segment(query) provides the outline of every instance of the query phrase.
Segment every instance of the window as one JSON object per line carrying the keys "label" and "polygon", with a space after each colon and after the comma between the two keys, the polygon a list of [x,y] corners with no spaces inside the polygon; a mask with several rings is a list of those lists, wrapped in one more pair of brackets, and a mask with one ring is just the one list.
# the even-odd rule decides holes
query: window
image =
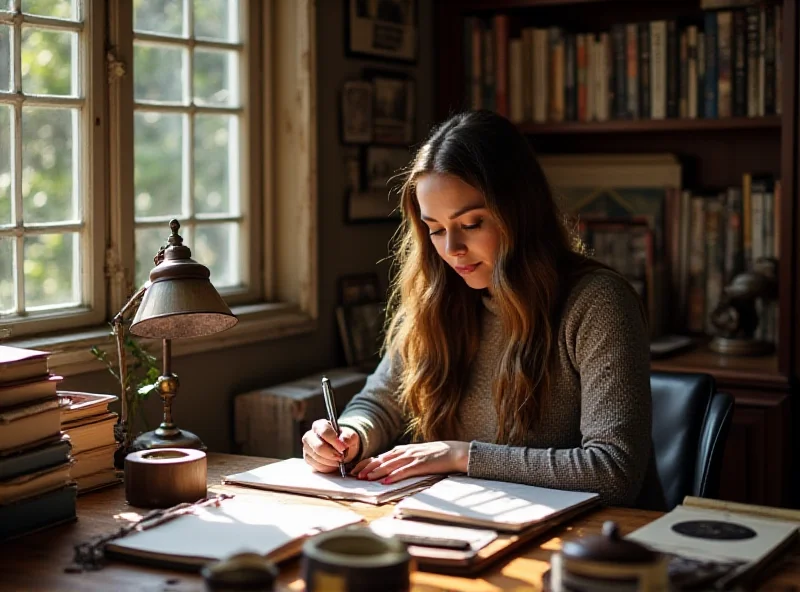
{"label": "window", "polygon": [[158,248],[167,241],[169,219],[176,218],[195,259],[211,268],[211,280],[239,316],[240,324],[218,337],[175,342],[175,355],[310,330],[316,316],[316,152],[314,18],[313,0],[0,0],[0,329],[12,328],[11,343],[53,350],[51,367],[64,373],[98,368],[87,348],[108,334],[107,322],[147,276]]}
{"label": "window", "polygon": [[46,328],[74,326],[99,321],[97,311],[103,307],[103,293],[94,280],[96,271],[97,235],[91,222],[92,175],[87,163],[93,161],[93,135],[91,131],[94,112],[89,100],[90,64],[93,30],[93,22],[84,18],[83,4],[75,0],[10,0],[8,10],[0,11],[0,315],[16,319],[29,328]]}
{"label": "window", "polygon": [[210,268],[213,283],[222,293],[246,292],[252,278],[248,277],[248,229],[247,204],[242,195],[250,184],[244,182],[245,165],[254,152],[248,134],[242,134],[245,113],[243,97],[247,97],[247,79],[241,75],[245,46],[242,33],[247,16],[237,0],[135,0],[133,4],[134,108],[133,142],[136,285],[144,284],[153,265],[153,254],[168,235],[168,221],[176,217],[181,223],[181,233],[197,260]]}

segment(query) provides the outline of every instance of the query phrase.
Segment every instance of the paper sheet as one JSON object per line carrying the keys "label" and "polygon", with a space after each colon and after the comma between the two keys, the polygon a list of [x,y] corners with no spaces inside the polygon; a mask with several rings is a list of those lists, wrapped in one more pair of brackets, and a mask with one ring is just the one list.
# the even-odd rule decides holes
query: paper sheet
{"label": "paper sheet", "polygon": [[218,507],[199,508],[196,514],[188,514],[148,530],[135,533],[114,541],[111,546],[118,550],[137,550],[152,554],[180,557],[195,557],[211,559],[220,559],[234,553],[249,551],[265,555],[278,549],[299,537],[341,527],[363,521],[359,515],[347,509],[299,504],[273,503],[240,498],[225,501]]}
{"label": "paper sheet", "polygon": [[342,478],[338,472],[324,474],[315,471],[302,459],[292,458],[263,466],[246,472],[225,476],[225,482],[299,493],[313,493],[333,498],[366,500],[370,498],[378,500],[389,496],[394,492],[431,481],[431,476],[414,477],[386,485],[376,481],[366,481],[351,477]]}

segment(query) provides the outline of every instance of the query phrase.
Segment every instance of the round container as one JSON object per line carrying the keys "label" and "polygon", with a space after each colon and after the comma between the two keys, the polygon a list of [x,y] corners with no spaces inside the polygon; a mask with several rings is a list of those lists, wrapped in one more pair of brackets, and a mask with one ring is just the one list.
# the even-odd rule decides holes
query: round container
{"label": "round container", "polygon": [[213,563],[204,566],[201,571],[207,590],[215,592],[219,591],[232,592],[271,592],[279,573],[277,567],[271,562],[256,553],[239,553]]}
{"label": "round container", "polygon": [[379,589],[383,592],[407,592],[410,588],[411,559],[404,544],[395,538],[380,537],[364,526],[357,526],[318,535],[308,540],[303,546],[302,573],[307,592],[369,592]]}

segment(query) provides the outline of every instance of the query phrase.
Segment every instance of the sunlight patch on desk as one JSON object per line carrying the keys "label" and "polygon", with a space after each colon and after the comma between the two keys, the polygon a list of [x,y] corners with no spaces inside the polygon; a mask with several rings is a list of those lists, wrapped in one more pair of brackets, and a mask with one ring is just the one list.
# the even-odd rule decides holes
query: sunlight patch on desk
{"label": "sunlight patch on desk", "polygon": [[444,590],[457,590],[460,592],[502,592],[503,588],[493,584],[484,579],[479,578],[473,579],[467,579],[426,572],[421,572],[417,571],[412,573],[411,577],[414,590],[437,592]]}
{"label": "sunlight patch on desk", "polygon": [[560,551],[563,544],[563,540],[559,537],[555,537],[543,543],[540,547],[545,550],[550,551]]}
{"label": "sunlight patch on desk", "polygon": [[115,520],[123,520],[129,522],[137,522],[141,520],[144,516],[136,512],[122,512],[124,513],[117,514],[113,516]]}
{"label": "sunlight patch on desk", "polygon": [[542,576],[550,567],[550,563],[547,561],[522,557],[518,557],[513,560],[507,565],[500,570],[503,576],[520,580],[538,588],[541,584]]}

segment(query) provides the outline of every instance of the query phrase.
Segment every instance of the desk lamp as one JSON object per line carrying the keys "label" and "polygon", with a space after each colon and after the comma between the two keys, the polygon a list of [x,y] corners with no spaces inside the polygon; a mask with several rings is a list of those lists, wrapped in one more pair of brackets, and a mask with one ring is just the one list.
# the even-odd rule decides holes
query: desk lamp
{"label": "desk lamp", "polygon": [[209,280],[209,269],[191,258],[191,252],[178,233],[180,223],[174,219],[169,222],[171,233],[167,245],[161,248],[154,259],[155,265],[149,275],[149,280],[131,299],[114,319],[115,331],[118,335],[118,351],[120,358],[120,379],[124,380],[124,352],[120,346],[123,314],[141,299],[130,327],[130,333],[142,337],[162,339],[163,369],[156,386],[163,403],[163,421],[157,429],[142,434],[130,443],[131,434],[126,433],[122,446],[129,451],[170,447],[191,448],[204,450],[205,446],[195,434],[178,428],[173,421],[171,406],[179,385],[178,377],[171,372],[171,340],[211,335],[225,330],[235,325],[238,321]]}

